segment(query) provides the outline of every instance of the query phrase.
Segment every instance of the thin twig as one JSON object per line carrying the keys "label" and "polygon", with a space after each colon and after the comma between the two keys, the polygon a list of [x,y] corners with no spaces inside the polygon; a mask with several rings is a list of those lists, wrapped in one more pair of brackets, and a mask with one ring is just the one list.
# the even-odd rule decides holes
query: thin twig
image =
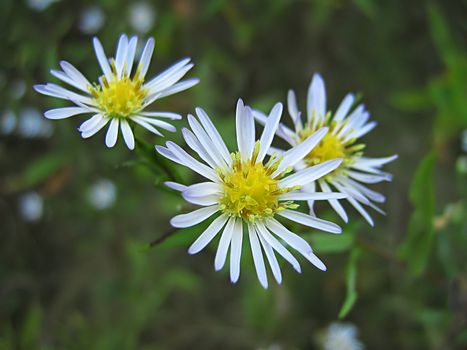
{"label": "thin twig", "polygon": [[162,243],[168,238],[177,232],[177,229],[175,228],[171,228],[171,229],[167,231],[159,237],[149,243],[150,248],[151,248]]}
{"label": "thin twig", "polygon": [[390,251],[383,248],[375,244],[374,243],[363,238],[358,236],[355,237],[355,238],[358,244],[362,247],[372,252],[386,260],[397,263],[398,264],[403,264],[403,261],[402,261],[398,258]]}

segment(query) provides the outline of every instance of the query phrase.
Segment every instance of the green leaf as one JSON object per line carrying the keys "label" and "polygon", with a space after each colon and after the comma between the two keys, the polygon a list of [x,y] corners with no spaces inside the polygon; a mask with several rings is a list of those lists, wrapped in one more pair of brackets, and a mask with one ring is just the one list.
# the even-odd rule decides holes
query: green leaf
{"label": "green leaf", "polygon": [[354,248],[351,253],[349,259],[347,266],[346,273],[346,284],[347,290],[346,297],[340,311],[338,315],[339,319],[343,319],[351,310],[355,304],[358,298],[358,294],[356,290],[357,268],[357,262],[360,255],[360,251],[358,248]]}
{"label": "green leaf", "polygon": [[347,251],[351,249],[354,243],[354,237],[352,234],[334,235],[329,235],[315,234],[309,237],[310,243],[315,251],[319,253],[339,253]]}
{"label": "green leaf", "polygon": [[461,44],[453,37],[448,24],[439,7],[432,2],[428,7],[428,14],[429,26],[433,40],[438,51],[445,62],[448,66],[457,60],[462,54]]}
{"label": "green leaf", "polygon": [[372,1],[374,0],[354,0],[355,5],[370,18],[372,18],[375,16],[376,10],[375,3]]}
{"label": "green leaf", "polygon": [[408,263],[409,269],[413,275],[418,276],[425,270],[432,247],[434,236],[434,231],[433,222],[435,210],[435,201],[433,183],[433,173],[436,158],[434,154],[430,152],[421,162],[416,172],[411,185],[409,194],[409,198],[414,207],[414,211],[410,219],[407,235],[399,250],[398,255]]}
{"label": "green leaf", "polygon": [[59,169],[64,163],[65,159],[63,155],[55,153],[41,157],[30,164],[25,171],[23,175],[22,182],[22,187],[32,187],[37,185],[41,182],[45,180]]}
{"label": "green leaf", "polygon": [[22,349],[34,349],[38,345],[41,328],[42,318],[42,311],[39,305],[34,305],[29,311],[26,318],[21,330],[21,335],[20,340]]}

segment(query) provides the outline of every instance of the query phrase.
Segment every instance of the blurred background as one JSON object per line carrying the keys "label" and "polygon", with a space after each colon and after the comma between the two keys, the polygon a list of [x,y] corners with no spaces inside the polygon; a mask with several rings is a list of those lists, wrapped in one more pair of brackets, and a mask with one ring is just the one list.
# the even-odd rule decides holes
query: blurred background
{"label": "blurred background", "polygon": [[[288,0],[238,1],[131,1],[2,0],[0,4],[0,225],[0,349],[358,349],[361,343],[368,349],[467,349],[467,222],[467,61],[466,56],[467,6],[465,1]],[[60,58],[71,62],[95,82],[100,70],[92,48],[92,36],[98,35],[110,57],[121,32],[156,38],[156,49],[149,72],[151,76],[187,55],[197,64],[188,76],[202,79],[195,88],[158,102],[152,109],[191,113],[196,105],[204,107],[216,123],[230,146],[234,145],[234,109],[238,96],[257,108],[267,110],[277,101],[284,101],[289,87],[296,90],[302,109],[312,74],[320,71],[326,81],[329,109],[334,110],[347,92],[358,93],[379,126],[365,138],[367,156],[400,155],[386,169],[394,174],[394,182],[372,187],[387,195],[386,216],[373,212],[376,224],[373,229],[350,208],[351,224],[345,225],[342,237],[296,228],[311,244],[329,268],[325,274],[304,262],[301,276],[283,263],[284,283],[278,287],[272,279],[270,290],[263,290],[257,280],[249,250],[245,247],[239,284],[230,284],[227,269],[215,274],[213,265],[216,243],[196,256],[189,256],[185,250],[203,228],[179,231],[152,249],[147,244],[169,232],[169,218],[187,207],[179,196],[160,185],[166,178],[119,142],[113,150],[105,148],[103,131],[89,140],[82,140],[76,129],[83,117],[51,122],[41,116],[45,109],[66,105],[61,101],[36,94],[31,86],[53,80],[48,69],[57,69]],[[342,223],[325,204],[319,210],[320,216]],[[180,168],[179,176],[190,184],[193,174]],[[166,140],[142,133],[152,145]],[[166,133],[166,139],[180,141],[179,135]],[[187,125],[184,119],[175,126]]]}

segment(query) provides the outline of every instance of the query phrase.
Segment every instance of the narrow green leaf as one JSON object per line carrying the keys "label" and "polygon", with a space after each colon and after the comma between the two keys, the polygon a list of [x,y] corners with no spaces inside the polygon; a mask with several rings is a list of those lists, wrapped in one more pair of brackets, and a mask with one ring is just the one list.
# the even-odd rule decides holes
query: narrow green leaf
{"label": "narrow green leaf", "polygon": [[310,243],[315,251],[319,253],[339,253],[347,251],[351,249],[354,243],[354,237],[352,234],[334,235],[330,235],[314,234],[309,237]]}
{"label": "narrow green leaf", "polygon": [[22,186],[27,187],[31,187],[35,186],[46,179],[60,168],[64,163],[65,159],[63,155],[54,153],[42,157],[36,160],[29,164],[23,175]]}
{"label": "narrow green leaf", "polygon": [[29,310],[23,326],[21,330],[21,336],[20,340],[22,349],[32,349],[37,348],[38,343],[41,330],[42,316],[42,311],[39,305],[34,305]]}
{"label": "narrow green leaf", "polygon": [[357,270],[357,264],[360,253],[359,248],[354,248],[351,253],[348,262],[346,272],[346,284],[347,290],[346,297],[340,311],[338,315],[339,319],[343,319],[351,310],[355,304],[358,298],[358,294],[356,290]]}
{"label": "narrow green leaf", "polygon": [[401,258],[407,261],[409,268],[413,275],[418,276],[425,270],[432,247],[434,236],[433,222],[435,210],[435,201],[433,183],[433,176],[435,161],[436,159],[434,154],[430,152],[421,162],[416,172],[411,185],[409,194],[409,198],[414,208],[409,224],[408,229],[407,236],[404,242],[402,243],[398,253]]}

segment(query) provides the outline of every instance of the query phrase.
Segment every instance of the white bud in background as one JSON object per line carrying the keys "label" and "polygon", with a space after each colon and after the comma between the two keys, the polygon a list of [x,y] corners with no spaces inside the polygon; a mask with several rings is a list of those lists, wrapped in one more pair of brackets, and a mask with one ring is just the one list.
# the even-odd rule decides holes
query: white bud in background
{"label": "white bud in background", "polygon": [[27,5],[32,9],[38,11],[42,11],[46,9],[52,4],[61,0],[27,0]]}
{"label": "white bud in background", "polygon": [[93,184],[90,188],[88,192],[88,199],[91,205],[96,209],[101,210],[109,208],[113,206],[116,200],[117,194],[116,187],[113,182],[107,179],[100,179]]}
{"label": "white bud in background", "polygon": [[80,17],[78,26],[81,31],[86,34],[96,34],[103,25],[105,21],[105,13],[100,7],[96,6],[90,6],[83,10]]}
{"label": "white bud in background", "polygon": [[43,199],[38,193],[34,192],[30,192],[23,195],[19,198],[18,206],[20,215],[25,221],[30,222],[35,222],[41,219],[43,214]]}
{"label": "white bud in background", "polygon": [[467,152],[467,129],[465,130],[464,130],[461,136],[461,142],[462,146],[461,146],[463,151],[466,152]]}
{"label": "white bud in background", "polygon": [[364,348],[363,344],[357,339],[358,333],[357,327],[352,324],[346,323],[332,323],[328,328],[325,336],[324,343],[324,350],[360,350]]}
{"label": "white bud in background", "polygon": [[30,107],[26,107],[21,110],[19,116],[19,121],[17,131],[19,135],[25,138],[46,138],[51,136],[53,132],[53,126],[52,122],[44,118],[39,110]]}
{"label": "white bud in background", "polygon": [[8,110],[3,113],[3,114],[0,119],[0,134],[5,135],[10,135],[14,130],[17,124],[17,118],[15,114],[12,110]]}
{"label": "white bud in background", "polygon": [[137,31],[141,33],[145,33],[149,32],[152,28],[154,24],[155,20],[155,11],[152,5],[146,2],[138,2],[131,5],[129,9],[129,22],[132,27]]}

